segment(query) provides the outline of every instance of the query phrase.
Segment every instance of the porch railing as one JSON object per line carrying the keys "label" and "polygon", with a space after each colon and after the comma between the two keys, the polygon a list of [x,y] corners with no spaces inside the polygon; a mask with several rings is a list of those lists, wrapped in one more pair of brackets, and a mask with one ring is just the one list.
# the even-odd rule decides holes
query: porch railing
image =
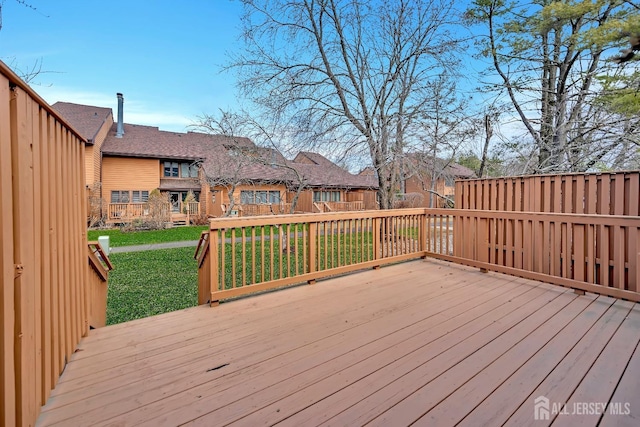
{"label": "porch railing", "polygon": [[351,202],[314,202],[314,211],[321,212],[343,212],[360,211],[364,210],[364,201],[353,201]]}
{"label": "porch railing", "polygon": [[273,203],[271,204],[241,204],[237,206],[238,211],[240,216],[246,217],[247,216],[274,215],[278,215],[290,213],[290,204],[278,203]]}
{"label": "porch railing", "polygon": [[203,234],[196,256],[199,262],[200,303],[214,302],[227,298],[295,283],[312,282],[319,278],[398,261],[427,256],[490,270],[625,299],[640,301],[640,246],[640,217],[437,209],[410,209],[216,219],[211,221],[210,231]]}
{"label": "porch railing", "polygon": [[[129,221],[133,219],[144,218],[150,215],[151,210],[147,203],[110,203],[108,206],[108,220],[118,220]],[[175,209],[171,209],[171,204],[167,203],[166,208],[167,213],[197,215],[200,213],[200,206],[199,202],[191,202],[187,204],[183,202],[180,202]]]}

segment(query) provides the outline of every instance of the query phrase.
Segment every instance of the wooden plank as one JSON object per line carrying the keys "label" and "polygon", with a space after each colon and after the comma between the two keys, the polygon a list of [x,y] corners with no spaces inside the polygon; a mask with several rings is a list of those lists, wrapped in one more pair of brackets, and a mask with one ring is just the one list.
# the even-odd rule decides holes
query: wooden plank
{"label": "wooden plank", "polygon": [[[204,390],[190,390],[186,396],[178,396],[172,403],[161,408],[156,405],[145,409],[143,413],[137,414],[132,422],[146,422],[150,425],[155,424],[180,424],[193,417],[193,413],[205,414],[209,416],[198,419],[199,424],[210,424],[213,419],[217,419],[216,423],[224,424],[232,421],[247,413],[247,408],[257,409],[274,402],[298,390],[302,391],[307,386],[318,384],[320,387],[327,385],[334,388],[340,383],[331,374],[338,374],[349,367],[350,378],[357,378],[371,371],[370,357],[389,361],[390,354],[401,355],[409,351],[407,347],[425,348],[427,343],[446,332],[437,329],[429,330],[424,332],[419,336],[415,336],[415,332],[408,336],[413,336],[410,341],[406,339],[400,343],[402,350],[386,340],[381,343],[377,340],[375,347],[362,349],[368,352],[355,357],[348,353],[342,358],[336,358],[311,370],[306,366],[291,367],[290,373],[301,371],[292,381],[273,381],[278,377],[277,373],[258,379],[250,385],[241,383],[237,386],[222,393],[214,394],[206,393],[207,398],[196,401],[187,397],[195,392],[199,393]],[[145,419],[144,416],[157,416],[158,411],[166,411],[172,407],[177,409],[157,418]],[[274,408],[267,414],[284,417],[283,411],[277,413]],[[255,419],[246,418],[242,420],[248,425],[255,424]],[[256,418],[273,421],[262,414],[255,412]],[[446,345],[440,343],[427,349],[432,351]],[[239,396],[246,396],[246,399],[238,399]],[[452,342],[456,342],[460,339],[456,337]],[[356,363],[360,361],[367,361],[367,363]],[[408,361],[415,363],[415,359]],[[291,378],[290,374],[284,378]]]}
{"label": "wooden plank", "polygon": [[585,247],[586,239],[585,224],[572,224],[573,248],[574,255],[573,278],[579,281],[585,281],[586,279]]}
{"label": "wooden plank", "polygon": [[11,137],[10,100],[12,95],[9,86],[9,81],[0,73],[0,152],[0,195],[0,236],[0,272],[2,285],[0,288],[0,425],[16,425],[16,400],[15,379],[16,371],[14,355],[14,331],[15,325],[14,288],[13,284],[15,272],[13,246],[14,239],[13,228],[12,145]]}
{"label": "wooden plank", "polygon": [[[591,402],[601,402],[610,403],[619,380],[622,376],[633,353],[638,344],[638,332],[640,324],[640,310],[634,309],[625,320],[586,374],[567,402],[568,407],[573,407],[576,403]],[[555,420],[554,425],[596,425],[600,419],[600,413],[574,413],[569,416],[559,415]],[[629,400],[635,396],[628,396]]]}
{"label": "wooden plank", "polygon": [[49,114],[41,111],[40,124],[40,191],[41,207],[40,214],[42,223],[41,240],[39,247],[42,259],[41,278],[42,315],[40,319],[42,334],[41,339],[42,355],[41,359],[42,367],[42,403],[46,402],[55,382],[53,371],[55,356],[51,340],[53,319],[51,317],[51,289],[53,285],[51,270],[50,226],[51,212],[49,187],[50,173],[49,166],[50,160],[49,156],[50,134]]}
{"label": "wooden plank", "polygon": [[[542,423],[542,420],[535,420],[533,416],[534,401],[537,396],[544,396],[552,402],[566,402],[573,391],[591,365],[606,346],[609,339],[624,320],[632,305],[628,302],[618,301],[601,317],[592,319],[597,322],[587,333],[580,337],[567,337],[567,343],[577,342],[569,351],[556,349],[541,350],[509,379],[503,383],[484,401],[471,412],[459,426],[464,427],[472,425],[501,425],[534,426]],[[594,307],[608,303],[605,298],[594,302]]]}
{"label": "wooden plank", "polygon": [[43,311],[44,305],[42,283],[43,255],[41,249],[43,245],[42,208],[43,203],[42,199],[47,197],[42,190],[41,184],[42,176],[42,161],[41,157],[42,137],[40,133],[40,106],[29,97],[27,104],[27,113],[31,127],[29,131],[32,145],[32,162],[33,186],[31,194],[33,201],[33,236],[34,240],[33,255],[34,282],[33,287],[34,305],[31,309],[34,323],[34,341],[35,367],[35,381],[37,398],[36,403],[38,410],[46,401],[46,393],[43,387],[45,373],[43,371],[44,360],[43,341]]}
{"label": "wooden plank", "polygon": [[590,175],[588,175],[585,187],[585,200],[586,198],[585,207],[585,213],[592,214],[597,214],[598,184],[598,176],[593,174]]}
{"label": "wooden plank", "polygon": [[566,310],[567,305],[576,300],[564,294],[541,307],[536,299],[519,309],[520,313],[512,312],[500,317],[500,321],[477,332],[464,341],[440,345],[448,349],[428,358],[418,358],[407,362],[411,364],[404,369],[404,375],[397,373],[390,378],[391,382],[359,402],[347,411],[337,415],[328,422],[337,425],[363,425],[369,423],[373,425],[409,425],[418,418],[433,405],[441,400],[454,389],[454,382],[463,381],[478,372],[478,367],[484,367],[533,332],[538,331],[541,326],[543,332],[548,333],[549,329],[543,326],[551,317],[556,316],[555,321],[561,324],[562,320],[571,310]]}
{"label": "wooden plank", "polygon": [[586,192],[586,176],[573,176],[575,183],[575,203],[574,212],[579,213],[585,213],[588,209],[587,205],[588,199]]}
{"label": "wooden plank", "polygon": [[[270,386],[258,396],[247,396],[247,400],[259,407],[270,400],[272,395],[283,393],[284,397],[239,420],[242,424],[249,425],[263,419],[268,424],[282,422],[286,425],[308,425],[322,421],[332,425],[363,425],[368,418],[354,418],[363,412],[360,408],[352,411],[352,406],[359,404],[358,399],[375,391],[383,395],[385,385],[394,386],[393,381],[399,378],[403,380],[415,373],[424,373],[423,364],[427,364],[440,357],[437,350],[456,346],[459,352],[465,352],[470,344],[464,340],[473,341],[473,333],[490,334],[492,328],[481,315],[477,320],[477,324],[464,324],[463,316],[456,316],[435,331],[426,331],[398,344],[395,348],[387,348],[368,358],[358,356],[351,358],[360,361],[350,366],[342,366],[340,371],[326,376],[319,381],[287,395],[288,384]],[[226,418],[232,411],[222,408],[194,421],[194,425],[204,425],[215,417]],[[393,387],[398,396],[410,392],[409,388],[399,391],[397,387]],[[468,310],[477,316],[478,308],[472,305]],[[461,355],[444,362],[453,364]],[[453,333],[445,334],[441,327],[446,327]],[[504,314],[504,310],[496,309],[496,315]],[[376,403],[389,404],[381,398]],[[329,419],[331,414],[340,414],[334,419]],[[511,296],[521,304],[522,298]],[[310,408],[309,403],[318,402]],[[354,363],[349,360],[341,364]]]}
{"label": "wooden plank", "polygon": [[[261,339],[256,341],[252,340],[245,340],[244,343],[250,348],[262,350],[256,352],[249,349],[240,348],[233,350],[224,341],[216,344],[216,347],[227,346],[221,350],[225,352],[233,351],[228,357],[233,359],[230,369],[236,369],[242,371],[258,362],[265,364],[264,368],[272,368],[260,370],[269,376],[275,374],[269,372],[277,362],[280,371],[297,369],[295,364],[305,353],[313,357],[308,360],[316,360],[321,357],[331,360],[330,354],[325,354],[330,351],[334,353],[334,357],[349,351],[343,347],[346,342],[350,346],[359,347],[367,342],[376,341],[365,332],[370,329],[391,332],[395,330],[398,322],[406,322],[410,326],[416,322],[407,320],[408,313],[413,313],[412,317],[417,316],[432,317],[436,314],[432,311],[425,311],[424,307],[439,308],[443,310],[449,310],[449,306],[442,303],[439,295],[449,294],[451,292],[441,289],[435,289],[431,287],[422,287],[412,291],[415,301],[408,300],[411,304],[407,306],[398,305],[399,308],[404,308],[400,312],[394,313],[389,317],[374,319],[370,317],[370,310],[376,310],[383,307],[385,298],[381,298],[378,303],[367,307],[358,314],[368,321],[357,326],[358,322],[352,313],[347,313],[347,317],[340,315],[327,316],[322,314],[322,310],[312,309],[326,306],[318,306],[308,298],[304,303],[303,313],[310,318],[309,321],[299,323],[302,327],[295,337],[288,333],[278,337],[271,332]],[[128,398],[116,390],[108,396],[104,393],[95,393],[95,398],[91,399],[93,387],[88,387],[88,396],[83,397],[84,389],[78,389],[77,397],[80,405],[84,407],[81,411],[94,409],[98,410],[105,405],[100,402],[111,402],[111,399],[122,400],[122,404],[130,407],[137,404],[136,400]],[[141,385],[153,394],[163,393],[158,386],[158,381],[172,381],[167,377],[168,371],[157,366],[153,378],[141,372],[137,374],[141,383],[137,384],[138,390]],[[203,349],[201,360],[193,360],[198,354],[192,346],[182,353],[182,358],[192,364],[197,361],[200,366],[211,366],[212,360],[211,348],[207,351],[206,346],[202,339],[197,339],[198,343]],[[195,367],[192,373],[194,380],[199,379],[202,388],[217,386],[206,376],[218,374],[214,371],[210,374],[201,374],[204,369]],[[389,293],[393,293],[398,286],[404,283],[397,277],[393,282],[395,286],[389,286],[386,290],[372,289],[365,293],[373,297],[381,291],[387,294],[387,302]],[[210,325],[208,334],[215,334],[215,330],[223,327],[218,320],[210,317],[207,321]],[[460,297],[465,291],[460,288],[446,298],[453,303],[460,302]],[[319,349],[313,342],[308,340],[312,335],[321,338],[326,345]],[[244,378],[240,377],[235,379],[230,378],[225,384],[220,384],[226,388],[234,383],[241,386]],[[190,388],[188,382],[181,385],[175,383],[169,386],[174,390],[178,387],[186,391]],[[116,405],[108,405],[116,407],[105,409],[111,412],[125,410],[116,413],[126,413],[127,408],[120,408]],[[296,312],[289,312],[285,311],[279,315],[285,318],[296,318]],[[274,357],[274,351],[281,352],[286,349],[282,346],[293,349],[291,355],[286,351],[279,357]],[[330,333],[328,331],[335,331],[336,326],[342,327],[347,335]],[[262,327],[263,321],[253,317],[254,332],[256,324]],[[344,312],[345,308],[344,304],[340,307],[330,307],[338,313]],[[267,322],[268,326],[279,321],[271,315]],[[358,292],[358,286],[351,286],[350,293],[353,297],[353,292]],[[66,412],[65,402],[57,402],[63,405],[56,406]],[[300,347],[300,343],[290,342],[294,340],[298,341],[302,340],[308,344]],[[499,285],[486,283],[493,288],[499,291]],[[62,415],[51,415],[56,418],[46,418],[51,421],[58,419]],[[180,363],[174,361],[169,364],[164,363],[169,367]],[[119,380],[106,382],[117,386]],[[426,297],[430,295],[429,299],[419,298],[419,294],[423,294]],[[268,342],[276,343],[277,345],[265,347]],[[249,355],[250,359],[245,361],[243,356]],[[412,326],[421,330],[420,324]],[[191,382],[191,388],[198,383]],[[436,320],[446,320],[436,316]],[[163,355],[159,354],[158,360],[162,359]],[[349,320],[348,324],[344,323],[345,318]],[[343,284],[348,284],[348,281],[342,280]],[[102,387],[102,383],[95,386]],[[417,272],[411,276],[416,277]],[[302,290],[298,288],[293,292]],[[129,392],[137,390],[133,388]],[[290,309],[296,306],[289,306]],[[418,294],[413,292],[418,290]],[[222,310],[222,306],[217,310]],[[328,340],[336,343],[332,344]],[[388,337],[394,339],[398,338]]]}
{"label": "wooden plank", "polygon": [[[431,408],[415,424],[424,425],[429,422],[433,425],[457,425],[488,397],[493,397],[495,390],[506,382],[515,393],[519,384],[513,380],[514,376],[530,386],[533,378],[543,379],[550,366],[557,364],[588,331],[616,300],[610,298],[600,297],[607,301],[601,305],[594,301],[581,311],[560,321],[558,330],[549,326],[556,319],[552,318],[538,329],[512,347],[467,381],[456,388],[454,373],[458,374],[462,382],[467,374],[461,366],[448,373],[446,388],[456,390]],[[515,396],[511,393],[503,394],[503,404],[508,408],[518,407],[521,403],[520,399],[509,405],[509,399]],[[431,389],[438,389],[438,385],[430,384]],[[426,403],[424,409],[429,408]],[[559,313],[559,317],[565,313]],[[524,370],[527,374],[523,375]]]}
{"label": "wooden plank", "polygon": [[14,262],[22,269],[14,281],[16,328],[15,344],[17,425],[26,425],[36,419],[39,409],[39,391],[36,379],[36,330],[34,308],[36,304],[34,266],[35,237],[33,227],[35,221],[33,193],[33,164],[32,137],[29,119],[29,105],[26,93],[22,90],[15,88],[10,102],[12,170],[13,174],[13,234],[20,237],[14,240]]}
{"label": "wooden plank", "polygon": [[[627,427],[637,426],[638,418],[640,415],[640,381],[637,380],[640,376],[640,347],[636,347],[634,352],[629,361],[610,401],[613,404],[610,410],[605,413],[601,421],[600,426],[605,427],[615,426],[622,427]],[[632,319],[638,319],[638,312],[640,309],[636,303],[631,316]],[[640,325],[635,325],[637,329]]]}
{"label": "wooden plank", "polygon": [[65,321],[64,325],[65,341],[65,357],[68,362],[74,350],[75,342],[74,320],[75,316],[75,312],[72,271],[71,240],[71,228],[70,215],[71,207],[67,200],[72,196],[69,175],[71,165],[69,161],[69,147],[66,129],[63,128],[61,132],[61,138],[59,142],[61,146],[62,183],[63,193],[65,199],[62,205],[62,226],[63,262],[62,267],[64,280],[65,296],[64,302],[65,308],[63,313]]}
{"label": "wooden plank", "polygon": [[60,147],[59,143],[61,136],[61,125],[54,120],[50,118],[50,144],[52,164],[51,173],[51,189],[53,215],[51,219],[52,232],[51,236],[52,248],[52,281],[57,284],[52,288],[53,293],[52,298],[52,346],[54,350],[53,372],[55,380],[62,373],[65,364],[64,345],[64,321],[63,316],[64,308],[64,291],[62,265],[62,242],[61,235],[63,192],[59,171],[61,167]]}
{"label": "wooden plank", "polygon": [[563,212],[562,202],[563,192],[563,183],[561,177],[555,176],[553,182],[554,182],[553,191],[553,212],[559,213]]}

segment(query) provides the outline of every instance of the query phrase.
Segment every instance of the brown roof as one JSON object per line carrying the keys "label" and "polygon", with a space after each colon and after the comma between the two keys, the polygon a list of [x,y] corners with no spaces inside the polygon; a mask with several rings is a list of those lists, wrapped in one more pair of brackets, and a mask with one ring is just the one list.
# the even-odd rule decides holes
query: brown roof
{"label": "brown roof", "polygon": [[57,102],[51,106],[71,123],[74,128],[87,140],[89,144],[93,144],[97,134],[105,122],[109,121],[113,122],[112,111],[110,108],[105,108],[78,104],[63,102]]}
{"label": "brown roof", "polygon": [[[408,173],[414,173],[422,171],[427,171],[431,170],[433,163],[432,157],[424,153],[408,153],[405,155],[406,161],[405,165],[409,168]],[[458,178],[468,178],[475,177],[475,172],[468,168],[452,161],[445,165],[446,160],[438,158],[437,157],[436,162],[440,168],[444,165],[444,174],[451,177]]]}
{"label": "brown roof", "polygon": [[303,175],[308,185],[317,187],[352,188],[378,188],[377,180],[373,176],[357,175],[352,174],[347,171],[320,154],[309,152],[300,152],[290,164]]}
{"label": "brown roof", "polygon": [[[378,187],[375,179],[351,174],[317,153],[302,152],[292,161],[286,160],[278,150],[256,146],[249,138],[207,134],[194,132],[183,133],[162,131],[155,127],[125,124],[123,138],[115,138],[117,124],[113,125],[102,147],[103,155],[200,161],[206,175],[212,183],[223,183],[228,180],[253,181],[267,181],[288,182],[296,185],[298,180],[293,168],[301,174],[306,184],[314,187],[371,188]],[[303,159],[304,163],[295,161]]]}

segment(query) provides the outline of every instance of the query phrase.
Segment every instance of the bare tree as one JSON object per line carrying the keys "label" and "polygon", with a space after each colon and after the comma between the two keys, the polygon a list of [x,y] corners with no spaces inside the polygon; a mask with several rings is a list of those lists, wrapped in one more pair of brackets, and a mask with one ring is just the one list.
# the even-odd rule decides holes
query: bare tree
{"label": "bare tree", "polygon": [[428,95],[427,85],[434,76],[456,65],[456,44],[445,29],[454,19],[453,0],[401,0],[375,3],[353,0],[243,0],[246,13],[243,19],[246,49],[233,57],[230,66],[240,70],[242,91],[266,111],[270,117],[287,118],[290,128],[296,130],[295,140],[307,146],[332,144],[331,151],[349,151],[364,146],[378,177],[380,206],[385,209],[392,206],[394,191],[398,188],[400,160],[408,142],[407,137],[420,126],[423,114],[433,100]]}

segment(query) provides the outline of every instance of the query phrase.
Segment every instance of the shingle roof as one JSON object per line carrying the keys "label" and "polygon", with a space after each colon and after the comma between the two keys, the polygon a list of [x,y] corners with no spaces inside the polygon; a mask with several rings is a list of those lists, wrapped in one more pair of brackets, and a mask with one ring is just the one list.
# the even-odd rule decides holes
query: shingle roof
{"label": "shingle roof", "polygon": [[[423,153],[407,153],[405,156],[409,172],[429,171],[432,167],[433,161],[432,157]],[[451,161],[445,165],[445,160],[438,158],[437,157],[436,162],[440,168],[444,165],[444,174],[456,178],[468,178],[475,177],[475,172],[468,168]]]}
{"label": "shingle roof", "polygon": [[96,136],[103,124],[111,117],[112,122],[112,109],[71,103],[63,102],[57,102],[51,106],[71,123],[74,128],[87,140],[89,144],[93,144]]}
{"label": "shingle roof", "polygon": [[290,164],[300,172],[310,186],[323,187],[356,188],[378,188],[377,180],[373,176],[355,175],[338,166],[325,157],[317,153],[307,152],[300,152]]}
{"label": "shingle roof", "polygon": [[[293,168],[302,175],[307,185],[318,187],[364,188],[377,188],[376,179],[351,174],[317,153],[304,152],[300,154],[312,161],[303,163],[287,160],[277,150],[256,146],[249,138],[206,134],[194,132],[182,133],[162,131],[155,127],[125,124],[123,138],[115,138],[117,124],[113,125],[102,147],[102,151],[104,155],[200,161],[206,175],[212,183],[221,183],[229,180],[290,182],[296,185],[298,180]],[[303,157],[295,157],[299,161]]]}

